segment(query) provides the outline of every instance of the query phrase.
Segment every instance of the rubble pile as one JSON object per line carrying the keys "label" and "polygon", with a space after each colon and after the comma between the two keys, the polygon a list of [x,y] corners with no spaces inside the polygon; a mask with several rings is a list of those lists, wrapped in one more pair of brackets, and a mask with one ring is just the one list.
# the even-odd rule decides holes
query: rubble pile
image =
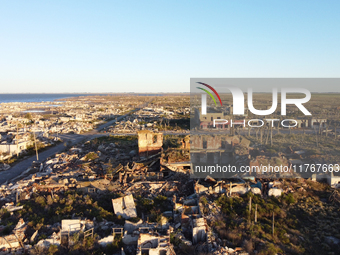
{"label": "rubble pile", "polygon": [[[18,181],[5,184],[0,187],[1,218],[0,225],[0,247],[7,251],[17,249],[27,250],[40,249],[46,252],[51,247],[61,250],[68,251],[77,245],[87,249],[87,240],[93,240],[103,252],[109,253],[108,248],[124,254],[182,254],[184,250],[194,253],[195,251],[210,254],[250,254],[250,248],[263,249],[261,240],[254,238],[254,245],[246,245],[248,231],[251,227],[268,239],[264,245],[269,245],[271,227],[267,226],[273,210],[277,221],[281,224],[287,218],[292,225],[297,224],[297,219],[292,218],[290,210],[307,217],[317,228],[328,229],[331,235],[320,235],[319,240],[325,242],[329,250],[339,238],[336,231],[330,231],[324,221],[315,221],[313,215],[320,214],[323,218],[339,216],[335,206],[339,201],[339,194],[334,191],[327,202],[312,200],[308,195],[311,191],[311,183],[304,180],[297,182],[259,178],[256,173],[227,179],[207,176],[203,179],[190,179],[189,137],[182,138],[178,147],[163,152],[163,138],[161,133],[143,130],[138,133],[138,137],[128,136],[113,136],[97,138],[58,154],[42,163],[34,163],[35,173],[27,172],[27,176]],[[229,137],[230,144],[225,149],[232,153],[235,160],[245,160],[253,149],[249,147],[249,142],[238,137]],[[297,247],[304,241],[295,240],[296,233],[287,233],[279,229],[277,236],[286,242],[293,240]],[[259,223],[252,225],[255,209],[260,214]],[[7,227],[9,220],[20,220],[16,227]],[[315,230],[311,235],[308,240],[314,240],[319,233]],[[9,234],[3,235],[9,230],[14,231],[16,238]],[[285,159],[281,154],[269,160]],[[31,208],[31,204],[41,209],[38,213]],[[247,229],[241,235],[235,230],[243,228]],[[314,208],[316,203],[320,209]],[[263,159],[257,155],[259,161]]]}

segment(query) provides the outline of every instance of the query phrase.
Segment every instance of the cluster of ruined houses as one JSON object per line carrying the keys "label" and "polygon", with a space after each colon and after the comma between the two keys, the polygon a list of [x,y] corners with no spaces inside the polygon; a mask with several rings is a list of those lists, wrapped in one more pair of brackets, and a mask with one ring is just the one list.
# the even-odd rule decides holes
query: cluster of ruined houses
{"label": "cluster of ruined houses", "polygon": [[118,122],[115,122],[115,125],[111,126],[106,129],[106,132],[113,133],[135,133],[139,131],[139,130],[143,130],[147,129],[148,130],[152,130],[157,132],[158,130],[156,121],[148,121],[148,123],[142,124],[140,124],[146,122],[139,118],[141,116],[138,116],[134,118],[127,117],[123,120]]}
{"label": "cluster of ruined houses", "polygon": [[[38,138],[43,142],[54,142],[47,140],[51,134],[64,134],[71,133],[80,134],[94,129],[95,125],[101,123],[101,119],[114,118],[124,112],[131,110],[131,107],[123,104],[110,104],[106,102],[86,103],[82,101],[66,101],[62,102],[8,103],[1,103],[0,115],[2,113],[0,120],[0,132],[3,138],[0,142],[0,153],[4,154],[0,160],[3,160],[15,154],[20,153],[26,149],[31,143],[30,137],[34,132]],[[15,139],[9,139],[10,136],[15,136]],[[30,116],[25,116],[27,112]]]}
{"label": "cluster of ruined houses", "polygon": [[[46,247],[52,244],[61,245],[72,245],[71,235],[81,231],[85,236],[92,235],[97,226],[101,229],[112,228],[112,234],[105,236],[97,241],[102,245],[107,245],[120,236],[126,246],[134,247],[136,254],[175,254],[173,245],[169,242],[171,233],[187,245],[205,243],[208,254],[244,254],[242,249],[233,249],[223,246],[217,242],[218,237],[207,223],[207,218],[213,215],[204,215],[203,205],[199,202],[202,195],[209,194],[225,194],[229,196],[241,195],[250,192],[264,196],[277,196],[290,191],[278,181],[256,181],[257,175],[251,175],[226,179],[207,176],[202,179],[191,179],[184,167],[185,163],[164,161],[161,156],[163,141],[162,134],[145,130],[138,133],[138,156],[132,151],[125,153],[119,152],[114,144],[105,145],[98,145],[96,152],[99,158],[93,161],[85,159],[88,152],[85,145],[78,148],[72,148],[66,153],[61,153],[32,169],[19,181],[6,184],[0,187],[0,201],[5,202],[4,209],[12,213],[20,210],[21,206],[16,206],[15,202],[25,199],[30,199],[33,193],[43,191],[53,194],[70,189],[77,189],[87,193],[103,193],[115,191],[120,192],[123,196],[112,200],[113,211],[116,215],[125,219],[124,226],[105,221],[100,223],[87,219],[68,219],[55,223],[57,227],[55,233],[47,238],[40,240],[36,245]],[[218,154],[224,151],[234,154],[230,155],[240,161],[247,159],[249,164],[255,164],[267,155],[257,155],[252,162],[249,158],[249,142],[237,136],[229,137],[194,137],[190,144],[189,136],[181,141],[183,150],[192,148],[192,153],[201,153],[205,146],[214,147]],[[153,200],[160,194],[166,196],[171,205],[171,209],[163,211],[159,222],[150,222],[145,216],[136,222],[137,213],[135,195]],[[33,249],[29,244],[36,240],[37,232],[30,237],[25,235],[27,224],[21,219],[11,235],[0,237],[0,248],[9,249]],[[117,164],[110,172],[104,162],[107,154],[121,155],[115,159]],[[288,154],[301,155],[301,152],[290,150]],[[218,156],[212,157],[223,161],[223,153]],[[122,255],[126,252],[122,249]],[[169,218],[173,219],[170,224]]]}
{"label": "cluster of ruined houses", "polygon": [[[53,125],[39,128],[39,124],[43,122],[38,121],[36,125],[24,126],[19,128],[15,125],[10,128],[6,129],[6,131],[0,133],[0,160],[5,160],[12,157],[14,155],[19,155],[24,153],[30,147],[34,145],[34,139],[41,144],[45,146],[53,145],[56,141],[61,140],[57,138],[49,135],[55,132]],[[88,125],[83,123],[79,124],[76,123],[71,125],[73,129],[72,130],[78,133],[79,132],[91,130],[93,127],[92,123]],[[66,130],[65,124],[62,129]],[[85,127],[80,129],[79,127]],[[69,131],[65,132],[68,133]]]}
{"label": "cluster of ruined houses", "polygon": [[[122,216],[125,220],[124,227],[120,228],[113,228],[113,235],[111,240],[106,237],[106,241],[112,242],[116,235],[120,233],[123,243],[126,245],[131,245],[136,246],[136,254],[139,255],[147,253],[156,255],[161,254],[175,254],[173,247],[170,242],[170,234],[171,230],[169,226],[165,217],[162,217],[162,221],[159,223],[153,223],[141,220],[137,222],[128,221],[130,220],[128,219],[137,217],[137,213],[133,196],[131,194],[124,197],[117,198],[112,200],[113,208],[116,215]],[[125,254],[124,249],[122,249],[122,254]]]}
{"label": "cluster of ruined houses", "polygon": [[[163,212],[160,222],[156,223],[150,223],[140,220],[137,222],[132,222],[127,219],[138,216],[137,215],[132,195],[130,195],[112,200],[115,213],[122,216],[126,219],[124,227],[120,232],[124,231],[123,240],[124,244],[137,244],[137,250],[136,254],[140,255],[145,253],[157,255],[160,254],[175,254],[172,246],[170,243],[170,233],[174,232],[176,233],[175,238],[179,238],[183,242],[188,245],[196,244],[200,242],[208,242],[212,248],[212,245],[208,225],[201,213],[202,205],[198,202],[199,195],[195,194],[186,197],[186,199],[178,198],[174,194],[171,200],[172,204],[172,210]],[[160,188],[168,184],[160,183],[153,183],[154,188]],[[183,233],[185,232],[190,233],[192,237],[191,240],[187,240]],[[174,220],[174,223],[170,224],[167,219],[171,216]]]}
{"label": "cluster of ruined houses", "polygon": [[[0,114],[3,114],[3,121],[11,122],[16,121],[20,123],[30,122],[27,118],[15,117],[12,115],[23,115],[30,112],[33,120],[37,120],[41,119],[43,114],[55,115],[59,115],[51,119],[58,119],[63,122],[74,121],[93,121],[99,118],[106,118],[113,117],[116,115],[121,115],[121,113],[131,109],[131,107],[122,103],[125,100],[118,100],[114,103],[107,101],[102,101],[94,100],[94,98],[88,97],[85,101],[80,98],[77,100],[68,100],[52,102],[19,102],[1,103]],[[49,123],[47,120],[46,125]]]}
{"label": "cluster of ruined houses", "polygon": [[45,136],[52,133],[79,133],[88,131],[93,129],[94,127],[93,123],[88,122],[97,120],[94,118],[90,120],[84,119],[81,116],[83,115],[76,115],[76,117],[67,116],[62,116],[54,117],[53,115],[48,118],[46,118],[39,114],[35,114],[30,120],[24,117],[15,117],[11,115],[7,115],[0,123],[0,132],[6,133],[9,132],[18,132],[21,134],[32,132],[36,132]]}
{"label": "cluster of ruined houses", "polygon": [[[107,132],[114,133],[135,133],[141,130],[151,130],[157,132],[159,125],[165,126],[169,125],[169,121],[177,114],[189,114],[189,108],[181,109],[183,110],[178,109],[178,110],[174,109],[173,111],[169,111],[161,107],[147,107],[149,108],[144,108],[136,112],[135,112],[133,116],[127,116],[124,120],[117,122],[113,125],[105,129]],[[165,118],[160,120],[160,116],[165,116]]]}
{"label": "cluster of ruined houses", "polygon": [[[153,188],[147,188],[148,191],[154,190],[153,193],[159,192],[166,188],[175,192],[176,188],[169,188],[173,185],[178,185],[164,179],[164,175],[171,176],[172,170],[165,165],[159,167],[159,160],[162,149],[162,134],[156,133],[156,138],[152,132],[144,131],[139,134],[139,156],[135,155],[137,153],[125,153],[113,143],[107,146],[99,145],[95,153],[99,156],[98,160],[91,161],[87,160],[86,156],[89,152],[84,145],[79,148],[71,148],[68,152],[57,154],[52,158],[42,163],[32,165],[17,181],[11,182],[0,186],[0,201],[5,204],[3,208],[12,213],[21,210],[23,206],[15,206],[16,202],[30,199],[33,193],[48,192],[53,195],[70,189],[82,191],[86,193],[94,193],[98,194],[115,191],[120,192],[126,192],[131,194],[138,185],[147,185],[156,186]],[[160,252],[155,254],[162,254],[165,249],[171,252],[171,248],[169,240],[169,229],[162,235],[153,228],[152,224],[147,228],[143,225],[144,229],[135,243],[140,249],[142,251],[148,248],[158,249]],[[61,231],[46,239],[42,240],[37,245],[47,246],[51,244],[61,244],[64,236],[79,230],[85,231],[89,230],[79,219],[72,219],[61,222]],[[10,236],[3,236],[1,248],[7,249],[24,248],[29,248],[26,238],[19,236],[15,239]],[[127,210],[130,206],[135,207],[133,196],[127,196],[119,205],[113,203],[115,212],[120,215],[120,208],[124,208],[121,213],[136,217],[136,213],[135,209],[131,211]],[[105,157],[113,153],[117,155],[113,160],[117,162],[117,166],[108,170]],[[133,159],[139,158],[141,162],[129,162]],[[125,235],[124,240],[136,239]],[[98,242],[105,244],[105,239]],[[142,227],[138,225],[133,231]],[[181,172],[179,168],[176,173]],[[154,171],[157,167],[158,171]]]}
{"label": "cluster of ruined houses", "polygon": [[[187,199],[180,202],[176,200],[176,196],[172,197],[173,205],[173,211],[163,212],[163,215],[176,217],[176,223],[169,225],[167,217],[163,216],[160,222],[151,222],[140,220],[137,222],[129,221],[129,219],[137,217],[137,213],[133,196],[131,194],[112,200],[113,208],[116,215],[121,215],[125,220],[125,224],[121,226],[105,221],[100,223],[87,219],[67,219],[55,224],[58,230],[48,237],[37,242],[35,246],[43,248],[47,248],[51,245],[58,245],[68,246],[72,245],[74,241],[70,237],[76,233],[82,232],[84,237],[93,235],[94,228],[103,230],[112,227],[112,234],[97,240],[100,245],[105,246],[113,242],[118,235],[127,247],[133,247],[137,255],[148,254],[158,255],[167,254],[167,255],[176,254],[173,246],[170,242],[170,234],[177,229],[181,229],[181,231],[189,231],[192,235],[192,241],[187,240],[181,232],[177,233],[175,237],[180,239],[188,245],[199,243],[201,241],[206,242],[209,238],[208,227],[205,220],[200,213],[200,209],[196,195],[190,196]],[[12,234],[0,237],[0,249],[5,252],[19,250],[29,250],[34,247],[28,243],[34,243],[38,235],[38,231],[29,237],[26,231],[27,227],[27,223],[20,219]],[[154,183],[155,186],[162,186],[165,184]],[[120,254],[125,254],[123,247]],[[15,208],[15,210],[20,210],[20,208]]]}
{"label": "cluster of ruined houses", "polygon": [[20,132],[11,132],[13,131],[8,132],[0,133],[0,160],[5,160],[10,158],[14,155],[20,155],[25,153],[29,147],[34,146],[34,141],[38,142],[39,144],[45,146],[49,146],[55,144],[55,142],[59,140],[53,137],[48,136],[48,134],[40,132],[35,133],[35,141],[33,134],[28,131],[22,131]]}
{"label": "cluster of ruined houses", "polygon": [[[175,181],[136,182],[124,191],[125,196],[118,198],[112,200],[113,210],[116,215],[123,217],[125,221],[124,225],[117,225],[110,222],[104,221],[100,223],[87,219],[66,219],[61,221],[61,224],[56,223],[57,231],[50,236],[39,241],[35,246],[48,248],[51,244],[68,246],[74,244],[70,236],[76,233],[82,232],[84,236],[93,235],[94,229],[105,229],[112,228],[112,234],[97,240],[99,244],[104,246],[112,243],[115,238],[119,236],[127,248],[134,247],[136,254],[175,254],[173,245],[170,242],[170,234],[175,232],[174,237],[179,239],[187,245],[197,244],[201,242],[206,244],[208,252],[216,254],[245,254],[241,248],[233,249],[216,244],[216,237],[205,219],[213,216],[203,214],[203,206],[199,201],[200,196],[206,194],[215,194],[224,193],[228,195],[233,196],[251,191],[255,194],[261,194],[261,190],[266,189],[259,182],[255,185],[247,183],[241,179],[229,180],[228,185],[222,181],[217,181],[212,178],[208,177],[206,179],[197,181],[189,180],[183,186],[183,182]],[[140,190],[153,196],[160,194],[162,190],[166,190],[166,194],[172,205],[172,210],[162,212],[162,219],[158,222],[149,222],[148,220],[130,221],[137,216],[137,212],[134,198],[132,194],[138,194]],[[5,250],[23,249],[28,250],[33,248],[27,243],[34,243],[38,234],[38,230],[31,236],[26,235],[27,224],[21,219],[11,235],[0,237],[0,247]],[[268,185],[268,195],[280,196],[282,192],[289,192],[289,190],[283,190],[281,182],[270,182]],[[186,195],[182,196],[181,194],[189,194],[187,190],[178,191],[184,186],[188,186],[193,184],[194,192],[192,195]],[[11,204],[5,204],[7,210],[12,212],[22,209]],[[188,239],[183,233],[190,233],[191,237]],[[174,218],[171,224],[167,221],[169,217]],[[125,254],[125,250],[122,248],[121,254]],[[230,190],[226,189],[230,186]]]}
{"label": "cluster of ruined houses", "polygon": [[[175,232],[175,237],[188,245],[207,242],[210,250],[216,249],[213,244],[214,238],[201,212],[203,207],[199,202],[199,184],[190,179],[185,170],[176,164],[166,163],[160,165],[157,172],[149,172],[159,159],[162,148],[162,134],[145,131],[139,133],[139,151],[141,162],[124,165],[120,164],[108,174],[100,174],[94,164],[90,167],[81,163],[85,157],[81,157],[83,148],[73,148],[66,153],[57,154],[54,158],[34,167],[36,171],[16,182],[0,186],[0,200],[6,203],[3,208],[12,213],[21,210],[23,206],[15,206],[16,202],[31,198],[33,192],[49,192],[53,195],[68,189],[79,189],[88,193],[104,193],[108,191],[118,191],[126,195],[112,200],[113,210],[115,214],[125,219],[125,224],[121,226],[108,222],[98,223],[88,219],[72,219],[62,220],[57,227],[55,233],[45,239],[40,240],[35,246],[47,247],[52,244],[59,245],[72,245],[72,240],[68,238],[74,233],[81,231],[87,234],[93,234],[93,228],[99,223],[102,229],[108,227],[112,228],[112,235],[104,237],[97,242],[102,245],[106,245],[112,242],[116,236],[120,235],[124,244],[135,247],[137,254],[175,254],[174,249],[170,241],[170,234]],[[137,216],[135,201],[133,194],[152,199],[160,194],[164,194],[171,201],[172,209],[162,212],[161,222],[150,222],[144,218],[137,222],[128,220]],[[3,236],[1,249],[32,249],[29,243],[34,243],[38,232],[31,236],[19,235],[15,231],[16,239],[12,235]],[[182,141],[183,148],[190,148],[188,137]],[[20,220],[20,225],[24,227],[23,234],[28,224]],[[174,219],[172,223],[168,221],[170,217]],[[189,232],[192,238],[187,238]],[[166,169],[163,173],[160,169]]]}
{"label": "cluster of ruined houses", "polygon": [[16,154],[20,154],[30,146],[32,145],[32,142],[28,133],[21,134],[20,136],[15,134],[16,133],[9,132],[8,133],[4,133],[0,134],[0,160],[4,160],[11,157]]}
{"label": "cluster of ruined houses", "polygon": [[[25,223],[23,219],[20,219],[17,224],[13,231],[13,233],[6,236],[4,236],[0,237],[0,249],[2,250],[10,248],[23,247],[24,247],[23,240],[24,242],[25,237],[25,233],[27,228],[27,224]],[[4,228],[4,226],[0,226],[0,228]]]}
{"label": "cluster of ruined houses", "polygon": [[[206,135],[202,134],[198,135],[190,135],[190,154],[192,166],[192,174],[197,177],[205,178],[208,172],[202,172],[200,166],[220,166],[231,165],[236,169],[233,173],[229,171],[226,173],[216,171],[210,174],[215,178],[224,178],[236,176],[240,176],[244,177],[249,176],[260,178],[306,177],[310,178],[312,173],[305,171],[305,164],[316,164],[323,163],[317,158],[311,158],[305,150],[288,148],[283,152],[274,153],[263,148],[256,148],[250,147],[250,141],[243,137],[239,136],[217,135]],[[338,171],[332,174],[333,181],[329,180],[331,177],[330,173],[325,173],[328,179],[328,182],[334,184]],[[318,179],[324,178],[319,173]],[[271,167],[280,166],[274,170]],[[296,171],[296,169],[301,169],[301,171]]]}

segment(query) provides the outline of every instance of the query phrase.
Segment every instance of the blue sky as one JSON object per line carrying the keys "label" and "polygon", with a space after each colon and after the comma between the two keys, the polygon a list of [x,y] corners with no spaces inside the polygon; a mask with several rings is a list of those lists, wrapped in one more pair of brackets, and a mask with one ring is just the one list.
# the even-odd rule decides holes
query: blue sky
{"label": "blue sky", "polygon": [[340,14],[340,1],[254,1],[122,1],[66,1],[0,1],[0,93],[77,92],[189,92],[191,77],[339,77],[340,57]]}

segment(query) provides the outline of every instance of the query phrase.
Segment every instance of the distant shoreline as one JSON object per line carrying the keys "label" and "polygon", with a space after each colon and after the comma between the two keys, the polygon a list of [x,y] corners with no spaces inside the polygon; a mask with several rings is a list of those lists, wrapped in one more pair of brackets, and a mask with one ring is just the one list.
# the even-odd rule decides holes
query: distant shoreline
{"label": "distant shoreline", "polygon": [[79,97],[98,96],[160,96],[181,95],[190,94],[188,93],[78,93],[22,93],[2,93],[0,96],[0,103],[13,103],[17,102],[18,103],[23,102],[21,103],[47,102],[64,101],[68,99],[74,100]]}
{"label": "distant shoreline", "polygon": [[64,93],[58,94],[45,94],[41,93],[37,94],[29,93],[31,94],[22,94],[16,93],[18,94],[0,94],[0,103],[31,103],[50,102],[54,102],[66,98],[83,96],[87,96],[89,95],[81,94],[62,94]]}

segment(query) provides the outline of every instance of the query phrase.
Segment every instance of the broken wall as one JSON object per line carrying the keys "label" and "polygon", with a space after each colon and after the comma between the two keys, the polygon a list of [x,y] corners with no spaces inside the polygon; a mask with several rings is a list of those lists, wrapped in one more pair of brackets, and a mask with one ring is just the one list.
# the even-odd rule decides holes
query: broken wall
{"label": "broken wall", "polygon": [[192,135],[190,136],[191,142],[191,149],[199,149],[197,150],[208,149],[213,150],[218,149],[222,149],[231,151],[234,145],[239,144],[240,140],[238,136],[218,135]]}
{"label": "broken wall", "polygon": [[163,134],[161,133],[157,133],[147,130],[141,130],[143,131],[138,131],[138,140],[139,156],[147,157],[158,153],[161,151],[163,144]]}
{"label": "broken wall", "polygon": [[129,196],[121,197],[116,199],[112,199],[113,208],[116,215],[120,215],[124,218],[127,219],[137,217],[137,213],[135,205],[133,196],[131,195],[127,195]]}
{"label": "broken wall", "polygon": [[207,237],[207,226],[204,218],[193,219],[193,233],[192,240],[194,244],[197,244],[199,242],[205,242]]}

